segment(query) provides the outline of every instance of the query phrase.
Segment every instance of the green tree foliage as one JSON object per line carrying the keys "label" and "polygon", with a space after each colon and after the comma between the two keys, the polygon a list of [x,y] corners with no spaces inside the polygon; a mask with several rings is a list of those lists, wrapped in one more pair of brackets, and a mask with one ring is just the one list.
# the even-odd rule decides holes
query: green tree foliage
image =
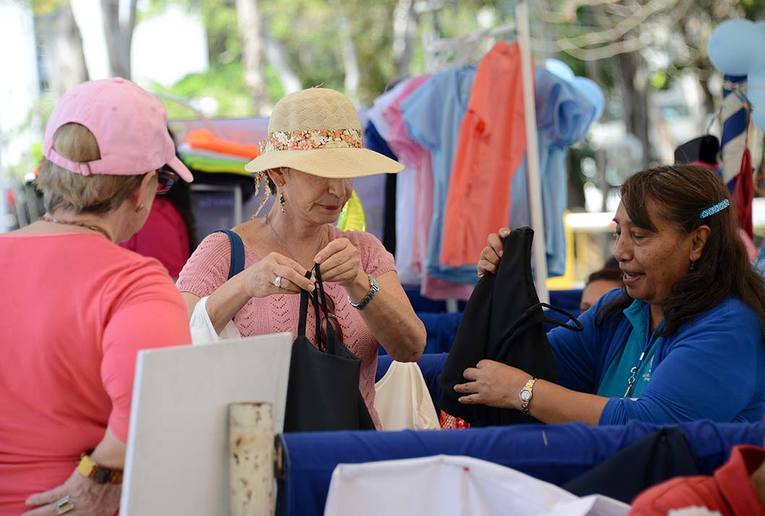
{"label": "green tree foliage", "polygon": [[[368,104],[389,86],[393,73],[392,42],[392,19],[397,0],[339,0],[335,2],[320,0],[260,0],[259,5],[265,22],[264,31],[268,37],[279,42],[287,51],[290,63],[305,87],[322,86],[343,90],[344,74],[336,6],[345,10],[352,24],[351,31],[359,62],[361,81],[359,94],[362,102]],[[156,12],[170,3],[180,3],[186,8],[199,10],[207,32],[210,68],[206,73],[189,75],[170,88],[157,87],[170,94],[185,98],[214,97],[219,105],[218,116],[249,116],[252,111],[241,77],[241,47],[237,31],[235,0],[152,0],[146,12]],[[439,12],[439,28],[445,37],[466,34],[478,28],[476,13],[479,8],[494,9],[496,2],[470,0],[447,2],[447,6]],[[266,79],[270,99],[274,102],[283,96],[283,90],[276,71],[270,66],[266,66]],[[423,72],[423,51],[419,38],[415,49],[411,73]],[[192,116],[186,109],[167,103],[171,116]],[[432,22],[432,15],[421,16],[421,29],[426,30]]]}

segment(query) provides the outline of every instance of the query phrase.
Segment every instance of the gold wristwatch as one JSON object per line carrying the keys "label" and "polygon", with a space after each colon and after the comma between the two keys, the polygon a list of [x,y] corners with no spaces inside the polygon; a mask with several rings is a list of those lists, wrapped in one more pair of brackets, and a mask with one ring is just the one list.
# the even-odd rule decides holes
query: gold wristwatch
{"label": "gold wristwatch", "polygon": [[94,462],[87,453],[83,453],[77,469],[78,473],[84,477],[88,478],[99,484],[104,484],[108,483],[115,484],[121,484],[123,476],[123,470],[119,469],[108,468],[100,465]]}
{"label": "gold wristwatch", "polygon": [[529,414],[529,405],[532,399],[533,395],[533,388],[537,380],[535,377],[531,377],[520,391],[519,394],[519,398],[521,402],[520,410],[525,414]]}

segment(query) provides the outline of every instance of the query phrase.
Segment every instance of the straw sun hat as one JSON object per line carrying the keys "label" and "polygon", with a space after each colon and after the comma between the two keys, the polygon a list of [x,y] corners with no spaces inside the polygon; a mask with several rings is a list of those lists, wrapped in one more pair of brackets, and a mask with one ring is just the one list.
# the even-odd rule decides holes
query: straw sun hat
{"label": "straw sun hat", "polygon": [[261,143],[261,154],[245,166],[248,172],[263,172],[269,169],[287,167],[325,178],[350,178],[383,173],[397,173],[403,170],[403,165],[376,152],[363,148],[360,120],[354,105],[342,94],[334,90],[322,88],[313,88],[287,95],[276,104],[269,122],[267,138]]}

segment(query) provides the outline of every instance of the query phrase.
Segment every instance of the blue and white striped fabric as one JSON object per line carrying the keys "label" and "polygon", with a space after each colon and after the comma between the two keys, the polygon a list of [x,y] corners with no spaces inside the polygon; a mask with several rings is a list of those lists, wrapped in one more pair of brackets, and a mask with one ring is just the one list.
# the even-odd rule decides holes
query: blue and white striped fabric
{"label": "blue and white striped fabric", "polygon": [[746,141],[746,134],[748,123],[748,115],[745,101],[741,95],[736,92],[745,92],[747,76],[725,75],[723,87],[721,152],[722,164],[722,178],[731,192],[735,185],[735,177],[739,172]]}

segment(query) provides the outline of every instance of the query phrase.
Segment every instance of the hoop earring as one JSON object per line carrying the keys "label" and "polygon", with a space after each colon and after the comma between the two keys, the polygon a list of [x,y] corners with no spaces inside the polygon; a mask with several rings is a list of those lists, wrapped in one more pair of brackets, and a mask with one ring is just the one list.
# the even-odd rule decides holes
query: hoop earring
{"label": "hoop earring", "polygon": [[286,204],[286,200],[283,193],[280,193],[279,200],[280,205],[281,207],[281,211],[282,213],[286,213],[286,209],[285,208]]}

